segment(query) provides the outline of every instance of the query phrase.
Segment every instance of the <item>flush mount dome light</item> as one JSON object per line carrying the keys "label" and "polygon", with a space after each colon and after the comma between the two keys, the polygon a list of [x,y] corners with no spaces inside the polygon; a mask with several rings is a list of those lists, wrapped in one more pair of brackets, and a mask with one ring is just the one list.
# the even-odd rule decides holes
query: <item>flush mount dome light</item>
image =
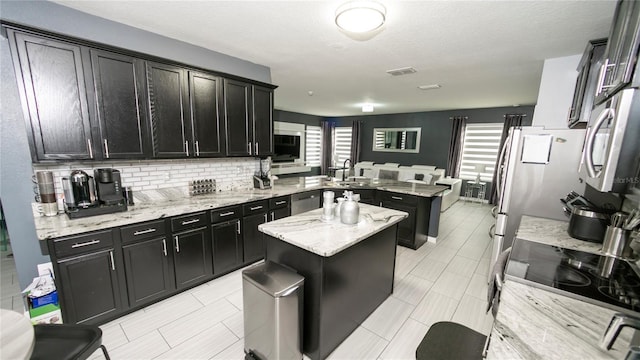
{"label": "flush mount dome light", "polygon": [[352,1],[344,4],[337,9],[335,21],[338,27],[346,31],[356,33],[365,33],[376,29],[383,25],[385,21],[386,9],[382,4],[374,1]]}

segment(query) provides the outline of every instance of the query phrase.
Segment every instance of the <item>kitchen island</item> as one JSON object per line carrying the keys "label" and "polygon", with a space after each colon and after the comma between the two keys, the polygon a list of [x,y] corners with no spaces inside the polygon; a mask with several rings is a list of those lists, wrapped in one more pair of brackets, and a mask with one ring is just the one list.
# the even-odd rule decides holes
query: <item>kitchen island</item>
{"label": "kitchen island", "polygon": [[338,218],[327,221],[321,220],[322,208],[260,225],[259,230],[266,234],[266,253],[265,260],[279,263],[295,270],[305,278],[304,293],[303,352],[313,360],[325,358],[375,310],[393,291],[397,235],[397,224],[408,215],[403,212],[364,204],[360,204],[360,221],[353,225],[342,224]]}

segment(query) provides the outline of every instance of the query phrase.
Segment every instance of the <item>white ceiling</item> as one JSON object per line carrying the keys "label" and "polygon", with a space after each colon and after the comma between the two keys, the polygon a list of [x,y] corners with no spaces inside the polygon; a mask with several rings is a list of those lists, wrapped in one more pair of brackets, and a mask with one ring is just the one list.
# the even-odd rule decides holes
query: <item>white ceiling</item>
{"label": "white ceiling", "polygon": [[[387,22],[377,35],[366,41],[352,39],[337,29],[334,22],[335,9],[345,1],[94,1],[55,1],[68,7],[270,67],[273,83],[278,85],[274,102],[277,109],[324,116],[359,115],[361,103],[370,102],[376,105],[374,114],[525,105],[536,103],[544,59],[582,53],[588,40],[607,36],[616,1],[403,1],[379,0],[387,7]],[[414,67],[418,73],[397,77],[390,76],[384,71],[408,66]],[[442,84],[438,90],[418,90],[418,85]]]}

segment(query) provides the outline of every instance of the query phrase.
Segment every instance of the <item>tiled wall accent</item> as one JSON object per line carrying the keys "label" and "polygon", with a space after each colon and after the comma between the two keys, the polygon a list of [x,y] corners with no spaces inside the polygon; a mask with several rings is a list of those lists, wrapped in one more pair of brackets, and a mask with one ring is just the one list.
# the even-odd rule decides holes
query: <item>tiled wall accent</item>
{"label": "tiled wall accent", "polygon": [[94,169],[107,167],[120,170],[122,179],[122,186],[130,187],[135,191],[150,190],[163,188],[182,187],[187,187],[190,180],[210,178],[215,179],[218,191],[227,191],[237,189],[248,189],[253,187],[252,177],[259,168],[259,160],[252,158],[221,158],[219,159],[191,159],[169,160],[139,161],[107,162],[93,162],[47,165],[33,165],[34,171],[52,171],[54,175],[56,194],[63,194],[61,178],[68,176],[74,170],[78,169],[83,170],[92,177]]}

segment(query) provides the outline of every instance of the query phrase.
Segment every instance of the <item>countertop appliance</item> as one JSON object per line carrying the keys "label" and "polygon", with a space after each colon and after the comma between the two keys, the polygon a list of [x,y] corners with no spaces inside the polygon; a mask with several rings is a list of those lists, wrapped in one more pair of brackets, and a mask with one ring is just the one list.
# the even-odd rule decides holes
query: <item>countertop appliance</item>
{"label": "countertop appliance", "polygon": [[570,129],[546,130],[541,127],[514,127],[510,131],[498,160],[498,178],[497,185],[498,197],[496,216],[495,233],[493,240],[492,256],[489,269],[491,270],[499,254],[511,245],[523,214],[559,220],[567,221],[560,200],[570,192],[585,187],[579,181],[577,174],[585,132],[583,129]]}
{"label": "countertop appliance", "polygon": [[506,278],[525,283],[594,304],[623,312],[637,315],[640,310],[640,278],[637,267],[632,263],[613,257],[566,249],[546,244],[517,239],[514,243],[505,273]]}
{"label": "countertop appliance", "polygon": [[103,168],[94,170],[95,178],[90,176],[85,172],[81,170],[75,170],[69,176],[62,179],[65,196],[65,212],[70,219],[127,211],[127,202],[124,196],[121,184],[120,171],[113,169]]}
{"label": "countertop appliance", "polygon": [[579,169],[580,177],[584,179],[586,183],[601,192],[627,193],[631,187],[638,179],[634,176],[640,171],[640,90],[630,88],[621,91],[594,109],[589,122],[583,150],[583,157]]}

